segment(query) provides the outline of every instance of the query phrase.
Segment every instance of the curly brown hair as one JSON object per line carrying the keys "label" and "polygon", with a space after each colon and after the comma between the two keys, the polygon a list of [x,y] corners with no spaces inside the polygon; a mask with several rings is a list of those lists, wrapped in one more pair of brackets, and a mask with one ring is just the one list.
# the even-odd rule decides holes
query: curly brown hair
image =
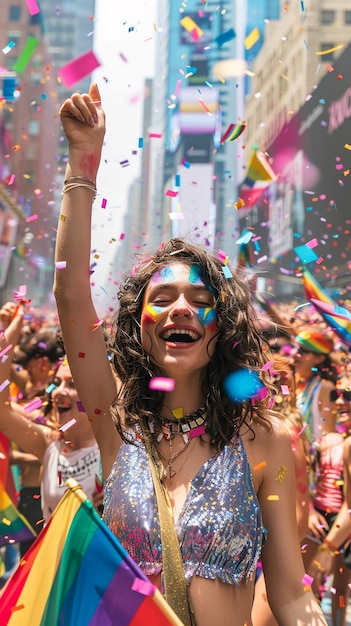
{"label": "curly brown hair", "polygon": [[148,420],[161,410],[166,395],[162,392],[149,390],[149,382],[152,377],[162,374],[142,346],[140,321],[145,290],[153,274],[164,266],[175,262],[198,267],[201,277],[214,295],[214,305],[217,315],[218,333],[214,352],[203,372],[202,388],[209,428],[213,436],[213,444],[219,449],[228,444],[244,422],[251,429],[254,418],[262,420],[269,426],[269,396],[254,401],[233,402],[224,391],[223,382],[228,375],[244,368],[257,372],[268,389],[275,390],[268,372],[261,369],[268,360],[265,351],[265,341],[261,338],[257,314],[252,304],[249,286],[236,276],[226,278],[221,260],[202,247],[180,238],[174,238],[166,243],[145,261],[134,268],[118,292],[119,306],[113,325],[114,333],[109,346],[113,365],[122,385],[113,405],[112,410],[118,431],[125,441],[124,430],[126,424],[139,424],[143,432],[147,432]]}

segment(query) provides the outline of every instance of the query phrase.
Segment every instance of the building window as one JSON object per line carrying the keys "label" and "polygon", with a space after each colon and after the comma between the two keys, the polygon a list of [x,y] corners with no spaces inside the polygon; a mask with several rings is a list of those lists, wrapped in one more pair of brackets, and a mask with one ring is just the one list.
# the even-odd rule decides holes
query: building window
{"label": "building window", "polygon": [[344,15],[344,22],[345,24],[350,25],[351,23],[351,10],[345,10]]}
{"label": "building window", "polygon": [[[332,62],[334,58],[334,54],[331,52],[327,54],[324,54],[320,57],[323,62],[328,62],[328,63]],[[334,48],[334,43],[322,43],[320,48],[321,52]]]}
{"label": "building window", "polygon": [[333,10],[322,10],[320,14],[320,21],[322,25],[329,25],[334,23],[335,19],[335,11]]}
{"label": "building window", "polygon": [[21,17],[21,9],[22,9],[21,5],[14,5],[9,7],[9,21],[20,21]]}

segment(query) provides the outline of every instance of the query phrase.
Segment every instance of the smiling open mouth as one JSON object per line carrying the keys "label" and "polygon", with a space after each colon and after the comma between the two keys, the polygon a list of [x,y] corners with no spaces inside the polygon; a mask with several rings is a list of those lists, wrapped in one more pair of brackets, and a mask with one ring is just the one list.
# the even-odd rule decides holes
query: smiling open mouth
{"label": "smiling open mouth", "polygon": [[165,331],[162,335],[162,340],[173,343],[192,343],[197,341],[201,337],[197,332],[186,329],[178,329],[176,330],[170,329]]}

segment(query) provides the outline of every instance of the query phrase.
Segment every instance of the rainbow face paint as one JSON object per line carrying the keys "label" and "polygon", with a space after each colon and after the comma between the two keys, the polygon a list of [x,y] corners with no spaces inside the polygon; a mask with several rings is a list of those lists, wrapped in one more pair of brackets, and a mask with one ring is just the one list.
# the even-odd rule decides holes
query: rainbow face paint
{"label": "rainbow face paint", "polygon": [[[202,325],[212,331],[217,331],[217,316],[216,311],[207,301],[207,293],[211,294],[210,300],[212,300],[212,295],[213,291],[210,286],[206,285],[202,276],[200,268],[194,264],[190,266],[179,264],[175,264],[165,267],[154,273],[150,279],[147,291],[147,298],[148,302],[144,305],[141,318],[141,322],[142,326],[146,326],[156,323],[160,315],[167,308],[172,308],[182,294],[189,308],[198,318]],[[201,300],[205,301],[201,307]]]}

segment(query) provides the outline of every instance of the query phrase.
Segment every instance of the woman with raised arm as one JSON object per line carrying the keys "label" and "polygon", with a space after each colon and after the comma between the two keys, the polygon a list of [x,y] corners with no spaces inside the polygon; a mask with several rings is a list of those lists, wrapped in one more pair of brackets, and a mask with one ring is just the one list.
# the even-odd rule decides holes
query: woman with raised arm
{"label": "woman with raised arm", "polygon": [[198,246],[179,238],[170,241],[132,271],[119,291],[119,306],[112,345],[108,347],[92,301],[89,279],[91,215],[106,123],[98,89],[93,83],[88,94],[74,94],[61,105],[61,121],[70,145],[57,238],[55,284],[54,288],[67,355],[77,388],[100,447],[105,488],[104,520],[152,582],[160,588],[184,624],[235,626],[250,625],[256,563],[261,556],[270,604],[279,626],[326,626],[326,621],[304,577],[296,524],[294,467],[289,434],[269,408],[274,390],[248,287],[224,268],[220,259]]}

